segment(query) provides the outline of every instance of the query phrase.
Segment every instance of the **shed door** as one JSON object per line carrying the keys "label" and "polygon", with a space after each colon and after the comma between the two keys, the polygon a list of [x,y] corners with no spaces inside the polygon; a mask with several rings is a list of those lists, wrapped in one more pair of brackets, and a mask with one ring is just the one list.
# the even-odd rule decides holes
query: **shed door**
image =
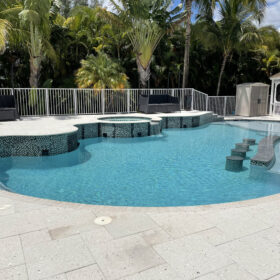
{"label": "shed door", "polygon": [[254,86],[256,87],[252,87],[252,91],[251,96],[252,100],[251,101],[251,116],[257,116],[266,115],[267,113],[267,100],[268,88],[266,87],[260,87]]}

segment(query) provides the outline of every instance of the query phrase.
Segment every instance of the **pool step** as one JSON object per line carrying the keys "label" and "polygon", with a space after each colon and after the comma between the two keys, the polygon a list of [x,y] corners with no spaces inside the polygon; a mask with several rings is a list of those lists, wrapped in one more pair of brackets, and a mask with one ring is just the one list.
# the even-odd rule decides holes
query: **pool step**
{"label": "pool step", "polygon": [[233,172],[242,171],[243,167],[243,162],[244,158],[239,156],[227,156],[226,159],[226,165],[225,169],[229,171],[235,171]]}
{"label": "pool step", "polygon": [[248,152],[244,149],[232,149],[231,152],[231,156],[239,156],[243,158],[244,160],[246,157],[246,153]]}
{"label": "pool step", "polygon": [[257,144],[256,143],[256,140],[251,138],[244,138],[243,141],[244,144],[253,145]]}
{"label": "pool step", "polygon": [[249,149],[250,145],[245,143],[237,143],[236,145],[235,143],[235,148],[238,149],[242,149],[248,151],[249,151]]}

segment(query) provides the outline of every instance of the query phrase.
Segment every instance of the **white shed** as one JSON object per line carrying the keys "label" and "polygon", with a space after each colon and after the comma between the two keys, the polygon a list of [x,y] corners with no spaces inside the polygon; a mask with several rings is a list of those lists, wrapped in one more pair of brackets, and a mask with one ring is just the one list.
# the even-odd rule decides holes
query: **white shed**
{"label": "white shed", "polygon": [[273,115],[280,115],[280,73],[279,73],[270,77],[270,78],[272,82],[271,90],[270,107],[270,114]]}
{"label": "white shed", "polygon": [[253,116],[260,116],[267,115],[268,103],[269,89],[269,85],[261,83],[245,83],[237,85],[236,98],[236,115],[252,117]]}

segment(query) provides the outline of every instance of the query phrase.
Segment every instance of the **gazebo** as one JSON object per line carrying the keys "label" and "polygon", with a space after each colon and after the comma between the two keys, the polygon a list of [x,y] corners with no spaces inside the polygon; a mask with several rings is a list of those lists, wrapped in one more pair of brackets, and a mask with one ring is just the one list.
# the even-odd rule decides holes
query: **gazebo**
{"label": "gazebo", "polygon": [[270,107],[270,115],[280,115],[280,73],[278,73],[274,75],[270,77],[270,78],[272,82],[271,90]]}

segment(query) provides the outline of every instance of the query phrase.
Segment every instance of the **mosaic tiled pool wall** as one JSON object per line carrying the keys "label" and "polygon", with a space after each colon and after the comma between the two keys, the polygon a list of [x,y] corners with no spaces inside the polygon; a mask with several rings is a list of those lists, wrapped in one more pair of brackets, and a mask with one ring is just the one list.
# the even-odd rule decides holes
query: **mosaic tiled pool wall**
{"label": "mosaic tiled pool wall", "polygon": [[14,136],[0,137],[0,157],[21,156],[43,156],[59,154],[74,151],[78,146],[78,140],[81,139],[101,137],[121,138],[122,137],[142,137],[160,134],[162,129],[175,128],[185,128],[196,127],[213,121],[213,113],[207,113],[200,116],[170,117],[162,117],[161,121],[125,123],[108,123],[102,122],[98,123],[80,124],[74,125],[79,129],[75,132],[67,133],[66,134],[43,136]]}
{"label": "mosaic tiled pool wall", "polygon": [[78,145],[77,133],[73,131],[73,133],[57,135],[41,136],[14,136],[0,137],[0,157],[21,156],[43,156],[54,155],[63,153],[70,152],[76,149]]}

